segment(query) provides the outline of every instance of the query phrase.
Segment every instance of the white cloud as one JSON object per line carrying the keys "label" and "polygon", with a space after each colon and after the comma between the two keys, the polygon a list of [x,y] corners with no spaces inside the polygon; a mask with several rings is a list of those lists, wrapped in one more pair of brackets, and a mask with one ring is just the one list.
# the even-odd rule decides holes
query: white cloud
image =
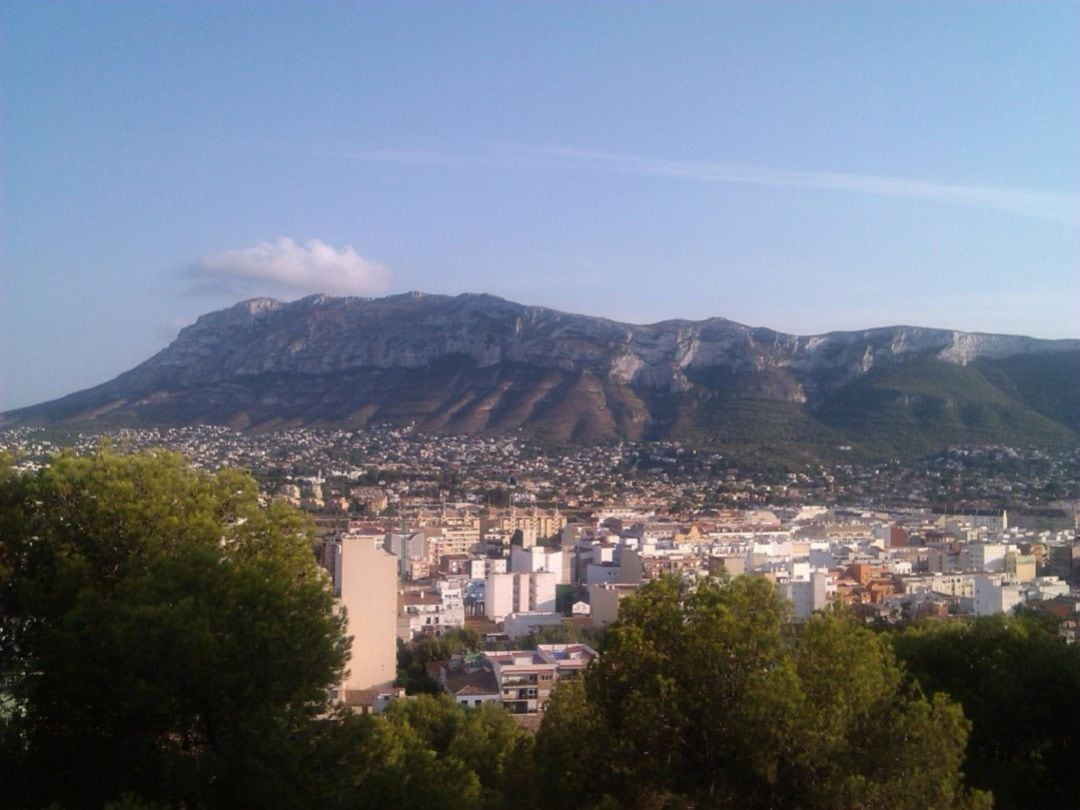
{"label": "white cloud", "polygon": [[661,158],[569,147],[539,147],[505,144],[472,151],[445,152],[398,150],[360,150],[347,153],[349,158],[416,165],[483,166],[506,169],[566,169],[722,184],[833,191],[876,196],[913,198],[969,207],[993,210],[1019,216],[1053,221],[1075,226],[1080,222],[1080,194],[1057,191],[951,183],[929,180],[827,171],[797,171],[711,161],[697,161]]}
{"label": "white cloud", "polygon": [[1075,225],[1080,219],[1080,195],[1040,190],[957,184],[871,175],[822,171],[791,171],[722,163],[663,159],[572,148],[545,148],[533,150],[536,154],[605,172],[684,179],[731,184],[843,191],[861,194],[918,198],[995,210]]}
{"label": "white cloud", "polygon": [[290,238],[282,237],[274,241],[265,241],[244,249],[226,251],[202,257],[183,268],[182,275],[191,282],[193,292],[200,294],[221,294],[249,297],[262,295],[286,298],[316,293],[335,295],[371,295],[385,291],[389,282],[389,273],[382,264],[360,256],[351,245],[338,249],[315,238],[302,245]]}

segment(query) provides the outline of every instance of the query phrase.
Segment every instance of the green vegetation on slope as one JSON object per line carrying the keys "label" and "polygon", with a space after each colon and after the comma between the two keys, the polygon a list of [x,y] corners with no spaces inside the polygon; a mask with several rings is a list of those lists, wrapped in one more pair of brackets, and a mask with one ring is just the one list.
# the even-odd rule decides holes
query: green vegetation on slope
{"label": "green vegetation on slope", "polygon": [[978,360],[973,365],[998,389],[1042,415],[1064,425],[1074,431],[1080,432],[1080,351],[1055,354],[1019,356],[997,360]]}
{"label": "green vegetation on slope", "polygon": [[997,443],[1046,446],[1075,443],[1077,434],[1060,423],[1038,412],[992,383],[977,366],[962,366],[935,360],[919,360],[872,371],[828,396],[814,413],[819,420],[851,440],[886,453],[909,457],[931,453],[949,444],[988,444]]}

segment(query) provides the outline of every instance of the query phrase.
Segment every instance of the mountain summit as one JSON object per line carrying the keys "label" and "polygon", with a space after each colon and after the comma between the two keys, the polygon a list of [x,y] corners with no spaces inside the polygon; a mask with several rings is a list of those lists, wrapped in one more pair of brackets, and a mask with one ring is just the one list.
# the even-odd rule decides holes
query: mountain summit
{"label": "mountain summit", "polygon": [[810,336],[791,335],[717,318],[700,321],[674,320],[639,326],[518,304],[488,295],[443,296],[411,293],[376,299],[313,296],[289,303],[259,297],[201,317],[163,351],[112,381],[54,401],[4,414],[0,424],[62,424],[104,427],[209,423],[261,430],[298,426],[359,427],[372,423],[412,421],[427,431],[497,435],[519,430],[534,439],[563,442],[596,442],[623,439],[673,439],[709,446],[748,445],[858,446],[871,451],[906,454],[930,451],[950,443],[1074,443],[1080,431],[1080,340],[1052,341],[901,326]]}

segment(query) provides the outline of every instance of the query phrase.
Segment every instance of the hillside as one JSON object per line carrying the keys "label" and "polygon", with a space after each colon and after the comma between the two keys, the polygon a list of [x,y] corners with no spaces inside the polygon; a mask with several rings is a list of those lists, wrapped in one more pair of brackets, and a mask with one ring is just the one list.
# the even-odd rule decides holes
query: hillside
{"label": "hillside", "polygon": [[4,414],[0,425],[41,424],[99,427],[209,423],[262,431],[283,427],[361,427],[370,423],[414,421],[427,431],[499,435],[516,431],[540,441],[589,443],[626,439],[673,439],[705,446],[761,447],[812,456],[849,444],[860,454],[920,455],[953,443],[1063,444],[1076,442],[1080,433],[1080,340],[1051,341],[900,326],[811,336],[796,336],[719,319],[635,325],[517,304],[487,295],[436,296],[413,293],[378,299],[311,297],[290,303],[258,298],[201,317],[162,352],[113,380],[57,400]]}

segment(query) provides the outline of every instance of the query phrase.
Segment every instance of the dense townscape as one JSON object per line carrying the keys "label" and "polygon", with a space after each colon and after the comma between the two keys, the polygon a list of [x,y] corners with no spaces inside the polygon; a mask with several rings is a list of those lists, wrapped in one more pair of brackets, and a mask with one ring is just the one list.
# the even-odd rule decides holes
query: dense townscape
{"label": "dense townscape", "polygon": [[[662,574],[761,573],[773,578],[803,617],[838,600],[891,620],[926,613],[994,613],[1023,602],[1067,599],[1075,575],[1077,507],[1080,502],[1080,452],[999,447],[953,448],[913,466],[896,463],[742,470],[723,456],[667,443],[551,448],[507,438],[429,436],[414,429],[387,426],[366,431],[285,431],[265,434],[241,433],[218,427],[119,431],[112,434],[67,437],[77,453],[92,453],[102,442],[131,453],[161,446],[181,453],[199,469],[249,469],[260,482],[264,499],[284,500],[314,515],[327,538],[364,532],[398,555],[402,622],[411,623],[402,638],[463,625],[466,615],[485,616],[501,629],[510,613],[544,613],[509,626],[535,630],[561,622],[555,608],[557,588],[564,613],[596,614],[596,601],[609,602],[609,589],[621,595]],[[18,468],[34,469],[60,450],[56,438],[36,429],[19,429],[0,436],[0,448],[11,452]],[[523,612],[496,604],[502,578],[542,576]],[[601,627],[613,614],[592,621]]]}
{"label": "dense townscape", "polygon": [[0,15],[0,810],[1080,810],[1080,138],[1080,3],[558,2],[4,2]]}
{"label": "dense townscape", "polygon": [[[110,688],[111,702],[142,706],[145,677],[187,681],[189,664],[162,664],[145,617],[163,609],[162,621],[245,623],[248,608],[227,594],[245,592],[247,553],[265,554],[282,587],[299,574],[309,603],[281,624],[254,624],[251,643],[315,645],[286,667],[301,690],[306,661],[319,661],[325,692],[286,724],[292,737],[318,722],[350,788],[298,783],[291,801],[306,806],[413,806],[422,798],[454,806],[549,807],[561,790],[582,806],[739,806],[1022,807],[1033,799],[1065,807],[1056,769],[1073,746],[1068,711],[1051,719],[1029,705],[1012,729],[1015,746],[999,746],[1001,700],[1025,704],[1038,689],[1067,689],[1080,670],[1077,658],[1080,460],[1072,448],[954,447],[917,464],[753,465],[672,443],[627,443],[585,447],[542,446],[516,438],[435,437],[406,426],[358,431],[293,430],[259,434],[204,427],[71,435],[24,427],[0,434],[6,469],[0,515],[8,528],[0,593],[10,614],[0,640],[8,646],[10,707],[0,717],[11,745],[0,761],[30,804],[65,795],[72,806],[92,806],[118,789],[192,806],[290,806],[282,794],[269,798],[247,769],[260,758],[311,754],[261,752],[250,738],[220,740],[206,725],[216,711],[237,712],[229,701],[190,709],[179,733],[167,708],[155,734],[173,775],[153,776],[163,765],[142,749],[140,770],[85,802],[35,779],[59,746],[107,741],[102,756],[123,758],[131,719],[59,720],[51,714],[80,699],[35,674],[51,672],[50,655],[91,663],[123,658],[130,675]],[[183,569],[203,542],[236,555],[234,582],[199,573],[197,590],[209,589],[209,617],[165,618],[191,599],[169,594],[195,574]],[[62,634],[26,660],[57,607],[49,593],[58,588],[72,597],[65,622],[120,623],[103,640]],[[168,571],[146,595],[122,588],[101,605],[135,598],[134,613],[86,612],[88,591],[111,592],[118,570],[138,582],[149,573],[146,553]],[[248,652],[223,648],[205,659],[199,641],[175,637],[167,643],[205,662],[244,667]],[[691,721],[726,678],[734,684],[711,731]],[[175,774],[200,768],[236,767],[232,777],[210,776],[200,797]],[[646,765],[654,750],[701,733],[701,748]],[[1017,745],[1044,751],[1026,771],[1007,772],[1001,764]],[[86,580],[87,571],[116,556],[118,541],[135,557]],[[1027,657],[1029,669],[995,670],[1002,655]],[[612,766],[610,752],[642,763],[628,776]],[[922,776],[912,783],[902,765],[917,748]],[[76,589],[54,578],[78,557]],[[957,670],[955,652],[970,648],[976,670]],[[849,775],[827,777],[836,756],[852,763]],[[282,557],[275,536],[307,543]],[[202,750],[228,755],[217,765],[205,764]],[[883,761],[855,753],[865,744],[880,750]],[[925,691],[902,691],[905,677],[916,677]],[[761,727],[760,712],[792,723]],[[993,678],[1002,694],[982,690],[980,678]],[[75,785],[90,776],[76,768],[65,775]],[[788,669],[800,685],[779,686]]]}
{"label": "dense townscape", "polygon": [[1010,446],[954,447],[915,462],[896,460],[878,463],[788,464],[747,461],[670,442],[623,443],[594,446],[545,446],[518,439],[431,435],[410,427],[378,426],[362,431],[287,430],[261,433],[239,432],[218,425],[178,428],[131,429],[85,434],[38,428],[17,428],[0,431],[0,449],[15,453],[18,467],[32,469],[65,446],[89,453],[104,440],[131,451],[164,446],[182,454],[197,468],[212,470],[230,466],[251,471],[266,486],[309,483],[319,478],[323,491],[348,499],[349,486],[358,483],[381,486],[391,501],[481,503],[493,490],[511,490],[516,503],[578,508],[615,504],[649,507],[669,513],[720,507],[812,504],[902,508],[1068,508],[1080,499],[1080,448],[1068,445],[1055,449]]}
{"label": "dense townscape", "polygon": [[[614,619],[618,599],[658,576],[759,573],[775,581],[802,617],[838,601],[884,621],[916,616],[1004,612],[1021,603],[1067,603],[1076,572],[1076,519],[1080,493],[1078,452],[1007,448],[953,448],[918,465],[883,464],[742,471],[724,457],[671,444],[625,444],[585,448],[547,448],[507,438],[438,437],[390,426],[361,432],[293,430],[267,434],[238,433],[219,427],[121,431],[107,436],[72,436],[75,452],[90,453],[104,441],[130,452],[166,446],[203,468],[246,467],[260,480],[264,497],[284,500],[313,514],[329,539],[367,534],[398,555],[400,636],[403,640],[464,625],[467,616],[488,618],[491,630],[517,636],[563,625],[562,613],[599,628]],[[39,429],[8,431],[2,442],[24,470],[46,463],[59,446]],[[1072,638],[1076,622],[1065,622],[1062,632]]]}

